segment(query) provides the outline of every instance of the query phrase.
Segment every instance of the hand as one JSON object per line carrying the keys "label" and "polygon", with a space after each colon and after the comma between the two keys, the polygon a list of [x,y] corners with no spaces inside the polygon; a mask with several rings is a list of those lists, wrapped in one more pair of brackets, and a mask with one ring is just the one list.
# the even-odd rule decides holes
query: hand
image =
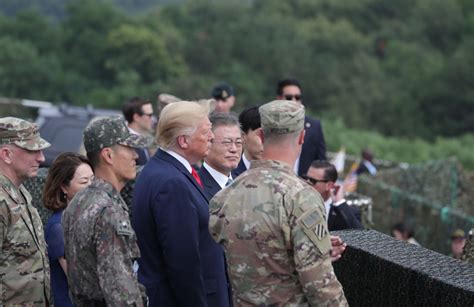
{"label": "hand", "polygon": [[336,184],[334,184],[334,188],[331,191],[331,197],[334,203],[336,203],[343,199],[344,197],[344,190],[343,186]]}
{"label": "hand", "polygon": [[332,263],[338,260],[342,257],[342,255],[346,248],[347,244],[343,242],[341,238],[338,236],[334,236],[330,235],[331,245],[331,249],[330,254],[332,259]]}

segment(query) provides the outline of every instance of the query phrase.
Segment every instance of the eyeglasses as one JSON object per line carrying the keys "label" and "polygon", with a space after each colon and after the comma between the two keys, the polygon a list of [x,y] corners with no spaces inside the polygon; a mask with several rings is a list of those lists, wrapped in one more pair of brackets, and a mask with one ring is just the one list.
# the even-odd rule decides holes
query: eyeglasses
{"label": "eyeglasses", "polygon": [[220,144],[222,145],[226,148],[230,148],[234,143],[237,148],[241,148],[243,145],[243,141],[241,140],[230,140],[230,139],[228,140],[218,141],[214,140],[210,141],[214,144]]}
{"label": "eyeglasses", "polygon": [[302,97],[302,95],[284,95],[284,98],[287,100],[293,100],[293,99],[297,101],[300,101]]}
{"label": "eyeglasses", "polygon": [[148,116],[150,119],[153,115],[153,113],[150,113],[146,114],[148,113],[144,113],[140,115],[143,116]]}
{"label": "eyeglasses", "polygon": [[310,177],[306,175],[303,175],[300,177],[311,185],[315,185],[319,182],[323,182],[326,183],[330,181],[331,180],[325,180],[321,179],[321,180]]}

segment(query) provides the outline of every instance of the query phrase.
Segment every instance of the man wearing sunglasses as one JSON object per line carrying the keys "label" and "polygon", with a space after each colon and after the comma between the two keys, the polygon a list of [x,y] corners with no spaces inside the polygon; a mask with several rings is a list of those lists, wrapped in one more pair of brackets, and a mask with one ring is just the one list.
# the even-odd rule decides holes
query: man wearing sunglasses
{"label": "man wearing sunglasses", "polygon": [[[153,120],[153,109],[151,101],[140,97],[133,97],[123,105],[122,110],[124,116],[127,122],[129,130],[132,134],[143,136],[148,138],[149,146],[153,141],[151,135],[152,134]],[[150,157],[150,155],[147,148],[137,148],[136,151],[139,157],[136,161],[137,165],[143,165],[147,162]]]}
{"label": "man wearing sunglasses", "polygon": [[[294,166],[295,172],[300,176],[306,173],[312,161],[317,160],[326,160],[326,150],[324,137],[320,121],[305,115],[305,121],[304,125],[305,129],[305,135],[301,153]],[[300,82],[295,79],[285,79],[278,82],[277,89],[277,99],[295,101],[303,105],[302,88]]]}
{"label": "man wearing sunglasses", "polygon": [[[338,174],[334,165],[326,161],[315,160],[311,165],[306,175],[300,176],[305,180],[316,190],[321,194],[325,204],[327,222],[329,231],[334,231],[348,229],[363,229],[363,226],[360,221],[360,213],[358,209],[348,205],[342,197],[343,194],[340,186],[336,184]],[[336,201],[332,200],[336,197]]]}
{"label": "man wearing sunglasses", "polygon": [[202,181],[205,194],[210,199],[219,191],[229,185],[234,180],[231,171],[237,168],[241,157],[243,144],[241,131],[238,119],[233,113],[214,113],[210,118],[212,125],[212,130],[214,134],[214,138],[211,142],[212,144],[210,148],[209,153],[204,160],[203,167],[200,168],[199,174]]}

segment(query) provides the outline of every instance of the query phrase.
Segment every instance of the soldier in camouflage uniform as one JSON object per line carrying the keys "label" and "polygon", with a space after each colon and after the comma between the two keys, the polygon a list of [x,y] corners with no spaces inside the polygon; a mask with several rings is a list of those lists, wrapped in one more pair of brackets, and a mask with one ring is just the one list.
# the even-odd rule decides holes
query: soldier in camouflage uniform
{"label": "soldier in camouflage uniform", "polygon": [[294,102],[277,100],[263,105],[259,109],[263,131],[260,136],[264,142],[263,160],[253,161],[249,170],[241,175],[228,187],[217,194],[210,202],[210,231],[216,241],[224,246],[228,261],[233,290],[234,302],[237,306],[306,306],[310,305],[325,306],[341,306],[347,305],[343,290],[334,273],[331,262],[330,250],[331,244],[326,222],[324,204],[320,195],[309,185],[297,177],[293,169],[294,163],[299,155],[304,138],[304,107]]}
{"label": "soldier in camouflage uniform", "polygon": [[469,231],[469,236],[467,241],[464,247],[464,249],[463,253],[460,259],[469,263],[474,264],[474,228]]}
{"label": "soldier in camouflage uniform", "polygon": [[142,292],[137,281],[135,260],[140,257],[135,233],[131,226],[127,205],[120,195],[120,191],[125,185],[127,181],[136,178],[136,160],[138,156],[133,148],[146,146],[146,141],[144,137],[130,133],[123,119],[114,116],[98,119],[90,123],[84,131],[84,143],[87,155],[93,166],[95,174],[95,178],[91,185],[78,193],[63,213],[63,224],[65,239],[65,253],[68,266],[68,278],[73,304],[79,306],[143,306]]}
{"label": "soldier in camouflage uniform", "polygon": [[43,149],[51,145],[40,137],[37,126],[21,119],[10,117],[0,118],[0,295],[0,306],[9,306],[13,305],[26,306],[47,306],[49,302],[50,282],[50,274],[46,246],[41,219],[36,209],[31,203],[32,198],[22,183],[27,179],[36,176],[40,163],[44,161]]}

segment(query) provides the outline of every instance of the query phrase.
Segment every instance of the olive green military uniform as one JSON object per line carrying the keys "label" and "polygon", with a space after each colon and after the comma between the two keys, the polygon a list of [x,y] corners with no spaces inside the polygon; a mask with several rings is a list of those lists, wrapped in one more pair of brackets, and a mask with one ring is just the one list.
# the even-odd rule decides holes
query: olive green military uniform
{"label": "olive green military uniform", "polygon": [[[347,305],[343,290],[334,273],[331,262],[330,252],[331,244],[326,222],[324,204],[320,195],[308,184],[296,176],[293,167],[283,162],[271,160],[252,161],[251,168],[225,189],[221,190],[210,202],[210,216],[209,229],[214,239],[224,247],[226,254],[232,284],[234,305],[239,306],[342,306]],[[263,129],[278,134],[287,134],[302,131],[304,122],[304,109],[294,103],[277,101],[265,105],[260,108]],[[270,115],[265,108],[269,105],[271,109]]]}

